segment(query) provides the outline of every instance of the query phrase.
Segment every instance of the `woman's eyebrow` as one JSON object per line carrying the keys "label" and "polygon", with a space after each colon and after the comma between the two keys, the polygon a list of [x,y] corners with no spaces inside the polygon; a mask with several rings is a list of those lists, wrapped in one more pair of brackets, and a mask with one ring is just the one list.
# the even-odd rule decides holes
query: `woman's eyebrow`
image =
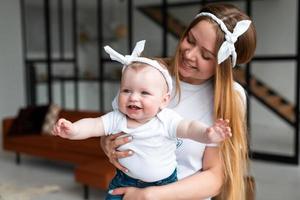
{"label": "woman's eyebrow", "polygon": [[216,57],[216,55],[210,50],[202,46],[201,48],[206,52],[204,53],[207,53],[214,57]]}
{"label": "woman's eyebrow", "polygon": [[204,51],[210,54],[215,57],[217,56],[213,53],[214,52],[210,50],[205,47],[204,47],[199,44],[199,40],[198,42],[196,38],[193,34],[192,31],[189,31],[187,35],[189,36],[187,37],[192,37],[193,40],[195,40],[197,44],[200,48],[206,50]]}

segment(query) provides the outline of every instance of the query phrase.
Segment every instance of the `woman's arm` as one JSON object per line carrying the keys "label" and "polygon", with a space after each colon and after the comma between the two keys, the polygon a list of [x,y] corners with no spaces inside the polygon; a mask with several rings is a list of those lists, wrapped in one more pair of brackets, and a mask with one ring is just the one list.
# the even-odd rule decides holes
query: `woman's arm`
{"label": "woman's arm", "polygon": [[179,200],[204,199],[209,197],[216,196],[219,192],[222,186],[224,178],[223,171],[222,163],[221,159],[219,155],[219,147],[206,147],[203,157],[203,171],[198,172],[193,175],[168,185],[155,187],[150,187],[145,189],[129,188],[131,187],[115,189],[111,194],[125,194],[123,200],[150,200],[154,199],[157,200],[161,199],[166,200]]}

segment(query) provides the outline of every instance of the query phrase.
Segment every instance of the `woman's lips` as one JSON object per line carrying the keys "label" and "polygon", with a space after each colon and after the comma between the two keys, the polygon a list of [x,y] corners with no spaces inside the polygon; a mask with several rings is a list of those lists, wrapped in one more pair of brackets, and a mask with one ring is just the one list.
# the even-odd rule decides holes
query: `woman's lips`
{"label": "woman's lips", "polygon": [[182,63],[182,67],[187,70],[196,70],[197,68],[193,66],[188,64],[187,62],[183,60]]}

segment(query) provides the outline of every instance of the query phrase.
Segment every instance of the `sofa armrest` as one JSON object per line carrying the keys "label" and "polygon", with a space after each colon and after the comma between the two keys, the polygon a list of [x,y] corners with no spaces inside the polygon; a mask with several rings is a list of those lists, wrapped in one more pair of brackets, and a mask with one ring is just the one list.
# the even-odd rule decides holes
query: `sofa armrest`
{"label": "sofa armrest", "polygon": [[4,137],[9,134],[9,131],[13,123],[16,118],[12,117],[7,117],[3,119],[2,122],[2,131],[3,137]]}
{"label": "sofa armrest", "polygon": [[7,117],[3,119],[2,122],[2,144],[3,142],[2,147],[4,148],[6,140],[7,140],[6,137],[8,136],[9,132],[10,129],[15,119],[16,118],[11,117]]}

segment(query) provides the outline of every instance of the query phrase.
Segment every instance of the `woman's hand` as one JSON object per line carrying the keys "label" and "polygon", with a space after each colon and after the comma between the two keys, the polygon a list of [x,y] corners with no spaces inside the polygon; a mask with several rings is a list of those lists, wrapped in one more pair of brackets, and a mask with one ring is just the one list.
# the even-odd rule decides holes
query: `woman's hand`
{"label": "woman's hand", "polygon": [[151,192],[151,188],[153,187],[148,187],[143,189],[139,188],[131,187],[120,187],[122,188],[117,188],[113,190],[109,190],[110,194],[115,195],[124,195],[123,198],[123,200],[152,200],[154,199],[152,195],[154,194]]}
{"label": "woman's hand", "polygon": [[127,169],[119,163],[118,159],[130,156],[134,153],[133,152],[132,150],[118,151],[117,149],[118,147],[127,143],[131,141],[133,137],[129,136],[121,137],[119,136],[123,136],[126,134],[121,132],[121,133],[116,134],[108,136],[105,136],[101,137],[101,146],[104,152],[107,156],[109,159],[109,160],[115,167],[124,172],[126,172],[129,170]]}

